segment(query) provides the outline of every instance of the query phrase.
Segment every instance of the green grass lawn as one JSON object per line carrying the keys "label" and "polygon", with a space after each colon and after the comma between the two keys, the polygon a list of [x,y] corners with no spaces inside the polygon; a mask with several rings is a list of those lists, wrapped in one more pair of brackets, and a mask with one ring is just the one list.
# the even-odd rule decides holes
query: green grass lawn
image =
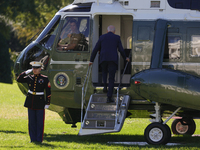
{"label": "green grass lawn", "polygon": [[[12,84],[6,84],[0,83],[0,105],[1,103],[0,112],[0,149],[59,149],[135,149],[133,150],[141,149],[145,150],[146,149],[176,149],[193,150],[200,149],[200,137],[182,136],[173,136],[170,141],[174,143],[181,143],[181,145],[175,146],[154,146],[150,145],[146,146],[128,145],[122,145],[110,144],[107,142],[121,142],[134,141],[144,142],[143,132],[147,125],[150,123],[148,119],[126,119],[126,120],[122,129],[119,133],[104,134],[100,135],[80,136],[77,135],[79,131],[80,127],[80,123],[77,124],[77,128],[71,128],[71,126],[64,123],[57,113],[47,110],[46,111],[46,115],[44,135],[44,140],[43,144],[39,144],[29,143],[28,126],[27,113],[27,109],[23,107],[25,97],[18,88],[16,83]],[[195,134],[200,134],[199,126],[200,122],[199,120],[195,120],[197,127]],[[170,126],[172,121],[167,124]]]}

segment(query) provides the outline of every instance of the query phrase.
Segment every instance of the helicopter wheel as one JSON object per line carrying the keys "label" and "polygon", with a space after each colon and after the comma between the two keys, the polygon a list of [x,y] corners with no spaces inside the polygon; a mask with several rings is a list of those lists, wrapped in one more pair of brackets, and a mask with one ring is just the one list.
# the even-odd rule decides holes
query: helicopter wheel
{"label": "helicopter wheel", "polygon": [[170,127],[166,124],[164,124],[167,130],[168,135],[169,137],[167,143],[170,141],[171,137],[171,132]]}
{"label": "helicopter wheel", "polygon": [[186,135],[184,134],[190,135],[194,134],[194,133],[196,129],[196,125],[193,119],[185,118],[181,118],[183,119],[175,119],[172,123],[171,127],[173,134],[182,135]]}
{"label": "helicopter wheel", "polygon": [[168,125],[156,122],[155,122],[153,123],[152,123],[146,127],[144,134],[145,139],[148,144],[159,145],[164,145],[169,142],[169,141],[171,137],[171,132],[168,126]]}

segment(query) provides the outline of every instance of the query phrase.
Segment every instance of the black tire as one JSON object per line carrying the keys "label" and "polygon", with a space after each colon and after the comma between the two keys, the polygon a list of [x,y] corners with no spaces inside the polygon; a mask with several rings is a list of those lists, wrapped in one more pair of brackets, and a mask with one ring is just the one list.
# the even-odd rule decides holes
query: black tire
{"label": "black tire", "polygon": [[167,141],[168,143],[171,137],[171,132],[168,126],[166,125],[161,124],[163,123],[153,123],[149,125],[148,125],[145,130],[144,135],[145,139],[148,144],[159,145],[163,145],[167,144]]}
{"label": "black tire", "polygon": [[193,119],[184,118],[182,119],[175,119],[172,123],[171,127],[173,134],[180,135],[190,135],[194,134],[194,133],[196,129],[196,125]]}
{"label": "black tire", "polygon": [[169,137],[167,143],[170,141],[171,137],[171,132],[170,128],[166,123],[165,126],[167,130],[168,135]]}

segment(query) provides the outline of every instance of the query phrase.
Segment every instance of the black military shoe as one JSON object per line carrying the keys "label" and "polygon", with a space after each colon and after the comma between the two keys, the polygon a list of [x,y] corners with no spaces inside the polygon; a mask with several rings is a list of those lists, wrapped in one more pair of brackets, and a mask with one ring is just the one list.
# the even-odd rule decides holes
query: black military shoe
{"label": "black military shoe", "polygon": [[115,102],[113,98],[109,98],[108,96],[107,101],[107,103],[111,103]]}

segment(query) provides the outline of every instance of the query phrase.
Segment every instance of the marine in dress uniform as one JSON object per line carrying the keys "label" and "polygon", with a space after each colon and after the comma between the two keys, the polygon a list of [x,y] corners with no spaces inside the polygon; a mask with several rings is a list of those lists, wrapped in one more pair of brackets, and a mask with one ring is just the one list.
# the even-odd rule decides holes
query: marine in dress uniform
{"label": "marine in dress uniform", "polygon": [[[45,113],[45,108],[48,108],[50,104],[51,92],[51,86],[48,77],[41,74],[40,75],[41,67],[42,63],[38,62],[31,62],[32,68],[20,74],[17,79],[17,82],[23,83],[27,83],[29,88],[25,102],[23,106],[28,108],[28,125],[31,142],[42,142],[43,140],[44,127]],[[28,74],[33,71],[33,75],[28,75]],[[44,95],[44,89],[46,92],[46,98]]]}
{"label": "marine in dress uniform", "polygon": [[[91,55],[90,60],[89,66],[92,65],[96,55],[99,50],[100,52],[100,64],[102,68],[102,74],[103,78],[104,86],[103,92],[107,92],[107,103],[111,102],[115,102],[114,101],[112,98],[113,91],[114,87],[114,82],[115,74],[117,69],[118,63],[118,55],[117,50],[118,50],[125,60],[130,61],[130,59],[126,57],[120,38],[120,36],[116,35],[115,32],[115,27],[111,25],[107,27],[107,33],[101,36],[100,37],[93,50]],[[107,75],[109,72],[109,77],[108,92],[107,89]]]}

